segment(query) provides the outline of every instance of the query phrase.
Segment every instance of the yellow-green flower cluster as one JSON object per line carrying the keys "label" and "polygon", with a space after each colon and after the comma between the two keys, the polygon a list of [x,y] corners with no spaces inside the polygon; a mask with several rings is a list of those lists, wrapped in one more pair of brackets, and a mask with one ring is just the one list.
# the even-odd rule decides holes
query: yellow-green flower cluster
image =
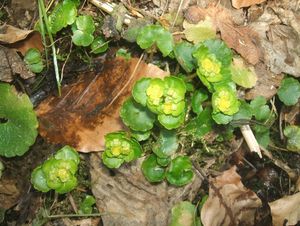
{"label": "yellow-green flower cluster", "polygon": [[102,156],[103,163],[108,167],[111,168],[118,168],[122,165],[121,164],[125,162],[129,162],[139,157],[140,157],[142,150],[138,142],[133,139],[128,138],[124,132],[113,132],[115,133],[110,133],[105,136],[105,150]]}
{"label": "yellow-green flower cluster", "polygon": [[79,156],[76,150],[68,146],[66,146],[61,149],[52,157],[47,160],[41,165],[36,168],[32,173],[31,178],[32,183],[36,189],[43,192],[47,192],[52,189],[59,193],[66,193],[74,189],[77,185],[77,179],[75,175],[77,171],[79,162]]}
{"label": "yellow-green flower cluster", "polygon": [[240,103],[237,98],[236,94],[237,93],[233,91],[225,86],[223,87],[222,87],[212,94],[212,104],[215,112],[220,112],[226,115],[232,115],[238,112],[240,104]]}
{"label": "yellow-green flower cluster", "polygon": [[223,77],[221,73],[221,69],[222,65],[220,61],[218,61],[214,55],[211,54],[199,59],[198,62],[199,67],[197,71],[197,73],[200,77],[202,76],[209,82],[217,82],[221,81]]}
{"label": "yellow-green flower cluster", "polygon": [[184,98],[185,98],[186,87],[184,82],[179,78],[174,76],[170,76],[162,80],[158,78],[152,79],[146,91],[147,97],[147,105],[150,110],[155,113],[161,115],[159,114],[171,115],[176,117],[183,113],[185,109],[185,102]]}

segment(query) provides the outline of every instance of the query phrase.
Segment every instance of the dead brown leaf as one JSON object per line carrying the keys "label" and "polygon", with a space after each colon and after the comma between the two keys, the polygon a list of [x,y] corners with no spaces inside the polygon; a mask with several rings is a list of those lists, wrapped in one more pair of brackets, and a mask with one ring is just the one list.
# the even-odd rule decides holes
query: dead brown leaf
{"label": "dead brown leaf", "polygon": [[23,30],[6,24],[0,27],[0,43],[7,45],[8,47],[16,49],[18,51],[24,56],[28,49],[32,48],[36,48],[40,50],[41,51],[43,51],[43,45],[41,36],[39,32],[32,30]]}
{"label": "dead brown leaf", "polygon": [[124,127],[119,116],[119,111],[121,106],[124,101],[130,94],[135,81],[143,76],[162,77],[168,74],[156,66],[142,62],[135,58],[128,61],[117,57],[116,59],[105,62],[103,71],[99,74],[90,73],[82,75],[77,83],[62,88],[62,98],[50,97],[40,104],[36,111],[39,118],[39,128],[40,134],[50,142],[68,144],[77,148],[78,151],[85,152],[99,151],[104,149],[104,135],[107,133],[124,129]]}
{"label": "dead brown leaf", "polygon": [[220,176],[210,180],[209,197],[205,203],[201,211],[201,219],[204,226],[216,226],[239,225],[255,225],[255,217],[257,213],[258,208],[262,207],[262,203],[261,201],[254,192],[244,187],[241,181],[241,177],[236,173],[236,167],[232,167],[232,168],[228,170],[223,172]]}
{"label": "dead brown leaf", "polygon": [[3,178],[0,181],[0,208],[5,209],[5,210],[9,209],[17,203],[20,197],[21,193],[19,189],[17,188],[16,183],[14,180],[11,180]]}
{"label": "dead brown leaf", "polygon": [[229,11],[223,7],[211,5],[207,8],[202,8],[197,6],[193,6],[187,9],[185,13],[185,18],[191,23],[197,23],[201,20],[203,20],[207,17],[211,18],[214,25],[221,33],[221,37],[227,45],[235,50],[250,63],[254,65],[258,63],[261,57],[261,53],[258,47],[259,42],[259,38],[254,30],[247,26],[238,26],[234,23]]}
{"label": "dead brown leaf", "polygon": [[232,0],[232,3],[233,7],[234,7],[238,9],[245,7],[248,7],[253,5],[262,3],[266,1],[267,0]]}
{"label": "dead brown leaf", "polygon": [[91,176],[92,191],[96,199],[96,204],[100,212],[103,213],[102,219],[105,226],[164,226],[169,225],[170,221],[171,209],[175,204],[183,200],[193,200],[197,194],[202,181],[197,173],[192,182],[185,186],[181,187],[176,187],[169,185],[165,182],[154,184],[149,183],[142,174],[141,169],[143,158],[129,164],[124,165],[119,168],[114,170],[114,177],[110,169],[104,166],[98,154],[91,154],[90,162],[91,166],[90,170]]}
{"label": "dead brown leaf", "polygon": [[299,209],[300,203],[300,192],[296,193],[296,194],[284,197],[273,202],[269,203],[271,210],[272,215],[273,223],[274,226],[290,225],[296,225],[299,221],[300,223],[300,207]]}
{"label": "dead brown leaf", "polygon": [[256,83],[255,87],[247,91],[246,90],[245,97],[246,99],[251,100],[258,96],[263,96],[268,99],[272,98],[277,92],[278,87],[280,86],[281,80],[282,80],[284,76],[283,74],[279,74],[277,75],[268,70],[266,66],[262,63],[258,63],[260,64],[255,65],[255,72],[257,75],[258,79]]}
{"label": "dead brown leaf", "polygon": [[32,72],[28,70],[22,59],[20,57],[16,52],[15,50],[0,46],[0,81],[8,82],[12,81],[15,74],[19,74],[23,79],[27,79],[36,75],[32,73]]}

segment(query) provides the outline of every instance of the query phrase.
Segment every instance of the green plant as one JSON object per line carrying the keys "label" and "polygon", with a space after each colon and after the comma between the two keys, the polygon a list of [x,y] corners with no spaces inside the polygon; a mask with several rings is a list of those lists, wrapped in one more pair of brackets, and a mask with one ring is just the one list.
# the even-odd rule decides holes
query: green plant
{"label": "green plant", "polygon": [[195,205],[194,205],[190,202],[187,201],[183,201],[178,203],[172,207],[171,216],[171,222],[169,226],[191,226],[198,225],[199,220],[196,216],[197,209]]}
{"label": "green plant", "polygon": [[105,135],[105,150],[102,155],[102,158],[103,162],[107,167],[112,168],[118,168],[120,167],[122,163],[132,161],[140,157],[142,153],[142,149],[140,145],[135,139],[131,138],[124,132],[113,132],[115,133],[110,133]]}
{"label": "green plant", "polygon": [[172,52],[174,44],[173,42],[173,38],[170,32],[169,32],[165,29],[159,25],[147,25],[143,27],[142,27],[139,32],[137,36],[137,44],[143,49],[148,49],[156,45],[163,55],[165,57],[167,56]]}
{"label": "green plant", "polygon": [[94,22],[92,17],[88,15],[84,15],[76,18],[76,20],[72,27],[73,33],[72,40],[74,44],[78,46],[82,46],[86,47],[90,45],[94,41],[94,37],[93,34],[95,30],[95,27]]}
{"label": "green plant", "polygon": [[96,202],[95,198],[94,197],[90,195],[86,195],[84,199],[80,204],[79,207],[80,207],[79,212],[79,214],[91,214],[93,210],[93,206]]}
{"label": "green plant", "polygon": [[298,126],[287,126],[284,130],[284,134],[287,138],[287,149],[291,151],[298,152],[299,154],[300,150],[300,127]]}
{"label": "green plant", "polygon": [[24,60],[27,66],[32,72],[36,73],[40,73],[43,69],[44,67],[40,52],[39,51],[38,49],[34,48],[30,48],[26,53],[24,57]]}
{"label": "green plant", "polygon": [[22,156],[29,148],[35,141],[37,134],[38,121],[29,98],[26,94],[20,94],[16,91],[14,87],[4,83],[0,83],[0,155],[7,157]]}
{"label": "green plant", "polygon": [[105,40],[102,36],[99,36],[95,38],[91,45],[91,50],[92,50],[91,52],[95,54],[97,54],[105,52],[108,48],[108,42],[106,41]]}
{"label": "green plant", "polygon": [[289,77],[282,79],[282,81],[280,87],[277,93],[279,98],[284,104],[288,106],[295,105],[298,101],[300,97],[300,85],[299,81],[293,78]]}
{"label": "green plant", "polygon": [[68,146],[66,146],[61,149],[52,157],[48,159],[41,165],[34,169],[31,175],[31,183],[33,184],[34,188],[38,190],[43,192],[47,192],[52,189],[61,194],[66,193],[74,189],[77,185],[77,179],[75,175],[77,171],[79,162],[80,162],[79,156],[76,150]]}

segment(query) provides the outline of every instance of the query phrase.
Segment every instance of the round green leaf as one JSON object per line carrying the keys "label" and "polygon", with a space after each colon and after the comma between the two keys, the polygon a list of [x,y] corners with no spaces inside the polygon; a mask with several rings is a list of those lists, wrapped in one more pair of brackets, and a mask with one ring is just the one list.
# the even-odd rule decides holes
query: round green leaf
{"label": "round green leaf", "polygon": [[282,80],[280,87],[277,93],[279,98],[284,104],[288,106],[295,105],[300,97],[300,85],[299,81],[293,78],[289,77]]}
{"label": "round green leaf", "polygon": [[25,60],[26,65],[29,69],[30,70],[35,73],[39,73],[43,70],[44,66],[41,57],[41,55],[38,49],[32,48],[30,48],[26,53],[24,57],[24,62]]}
{"label": "round green leaf", "polygon": [[73,43],[78,46],[82,46],[86,47],[90,45],[93,41],[94,39],[93,35],[89,34],[91,33],[86,33],[83,31],[79,30],[75,30],[73,34],[72,39]]}
{"label": "round green leaf", "polygon": [[192,164],[190,160],[187,156],[179,156],[174,159],[171,162],[170,166],[167,171],[166,177],[169,183],[178,186],[182,186],[188,184],[193,178],[194,174],[192,168]]}
{"label": "round green leaf", "polygon": [[33,184],[34,188],[40,191],[45,192],[47,192],[52,188],[48,187],[46,179],[41,166],[40,166],[36,168],[35,168],[31,175],[31,183]]}
{"label": "round green leaf", "polygon": [[157,44],[157,46],[163,55],[165,57],[169,55],[172,52],[174,44],[173,42],[173,38],[172,34],[164,29],[159,29],[157,32],[156,40]]}
{"label": "round green leaf", "polygon": [[288,138],[287,143],[287,149],[291,151],[300,152],[300,127],[298,126],[287,126],[284,130],[284,135]]}
{"label": "round green leaf", "polygon": [[257,76],[253,68],[247,68],[241,58],[234,58],[233,64],[231,65],[231,69],[232,79],[235,83],[245,88],[251,88],[255,86],[257,80]]}
{"label": "round green leaf", "polygon": [[133,130],[145,132],[150,130],[153,126],[153,124],[156,118],[155,116],[156,115],[151,112],[145,107],[137,103],[132,99],[134,98],[128,98],[123,104],[121,108],[120,115],[125,125],[126,125]]}
{"label": "round green leaf", "polygon": [[80,160],[78,152],[73,148],[69,146],[65,146],[59,150],[54,156],[55,159],[67,160],[71,160],[75,162],[77,164],[79,164]]}
{"label": "round green leaf", "polygon": [[161,129],[159,137],[157,141],[154,145],[152,151],[160,158],[166,158],[172,156],[176,151],[178,147],[179,143],[177,138],[177,134],[175,130],[171,130]]}
{"label": "round green leaf", "polygon": [[195,68],[196,62],[192,55],[195,49],[195,46],[187,42],[182,42],[177,44],[176,44],[174,48],[174,52],[176,59],[181,66],[185,71],[189,73],[193,71]]}
{"label": "round green leaf", "polygon": [[162,126],[169,130],[178,128],[179,127],[183,124],[185,117],[185,110],[181,115],[174,117],[176,116],[162,114],[158,115],[158,120]]}
{"label": "round green leaf", "polygon": [[77,29],[82,31],[86,33],[92,34],[95,30],[95,27],[94,22],[92,16],[88,15],[81,15],[83,16],[78,16],[76,20],[76,25]]}
{"label": "round green leaf", "polygon": [[172,208],[172,212],[171,223],[169,226],[192,226],[197,225],[195,221],[195,214],[197,210],[195,206],[191,203],[187,201],[183,201],[178,203]]}
{"label": "round green leaf", "polygon": [[32,104],[30,100],[26,94],[18,94],[14,88],[8,84],[0,83],[0,155],[7,157],[22,156],[29,148],[35,141],[37,135],[37,131],[38,123]]}
{"label": "round green leaf", "polygon": [[192,99],[192,109],[194,113],[198,114],[202,112],[203,110],[202,103],[208,99],[208,94],[205,90],[201,89],[200,90],[196,90],[193,94]]}
{"label": "round green leaf", "polygon": [[165,168],[164,168],[157,164],[156,157],[154,154],[151,154],[150,156],[143,161],[141,168],[144,175],[149,182],[158,182],[162,181],[165,177]]}
{"label": "round green leaf", "polygon": [[95,38],[91,45],[92,54],[93,53],[97,54],[105,52],[108,48],[108,42],[105,41],[103,37],[99,36],[100,37]]}
{"label": "round green leaf", "polygon": [[219,113],[213,113],[212,116],[213,120],[218,124],[228,124],[231,120],[232,122],[233,116],[229,115],[226,115],[222,113],[218,112]]}
{"label": "round green leaf", "polygon": [[142,78],[136,82],[132,90],[132,95],[136,102],[140,103],[141,105],[146,106],[147,102],[147,95],[146,91],[150,84],[151,80],[151,78]]}
{"label": "round green leaf", "polygon": [[131,136],[135,138],[138,141],[143,141],[147,140],[150,136],[151,135],[151,131],[147,131],[143,132],[141,131],[137,131],[131,130],[130,135],[131,133]]}
{"label": "round green leaf", "polygon": [[244,101],[242,99],[241,104],[239,108],[239,111],[235,114],[233,116],[233,120],[250,120],[252,117],[252,109],[250,105]]}
{"label": "round green leaf", "polygon": [[84,199],[80,204],[79,206],[80,208],[79,213],[87,214],[91,214],[93,209],[93,207],[92,207],[96,202],[96,201],[94,197],[90,195],[86,195]]}

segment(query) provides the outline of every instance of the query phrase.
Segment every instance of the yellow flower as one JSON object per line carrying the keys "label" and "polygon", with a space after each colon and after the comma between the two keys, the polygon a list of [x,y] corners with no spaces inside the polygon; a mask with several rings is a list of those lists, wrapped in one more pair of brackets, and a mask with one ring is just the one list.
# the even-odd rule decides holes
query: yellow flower
{"label": "yellow flower", "polygon": [[215,102],[216,106],[218,106],[219,110],[223,112],[225,112],[230,108],[231,104],[231,97],[230,93],[229,93],[225,91],[221,91],[218,96],[220,98],[217,98]]}
{"label": "yellow flower", "polygon": [[158,105],[160,101],[160,99],[163,95],[164,90],[163,90],[161,86],[154,84],[155,85],[150,85],[146,91],[146,93],[149,98],[154,105]]}

